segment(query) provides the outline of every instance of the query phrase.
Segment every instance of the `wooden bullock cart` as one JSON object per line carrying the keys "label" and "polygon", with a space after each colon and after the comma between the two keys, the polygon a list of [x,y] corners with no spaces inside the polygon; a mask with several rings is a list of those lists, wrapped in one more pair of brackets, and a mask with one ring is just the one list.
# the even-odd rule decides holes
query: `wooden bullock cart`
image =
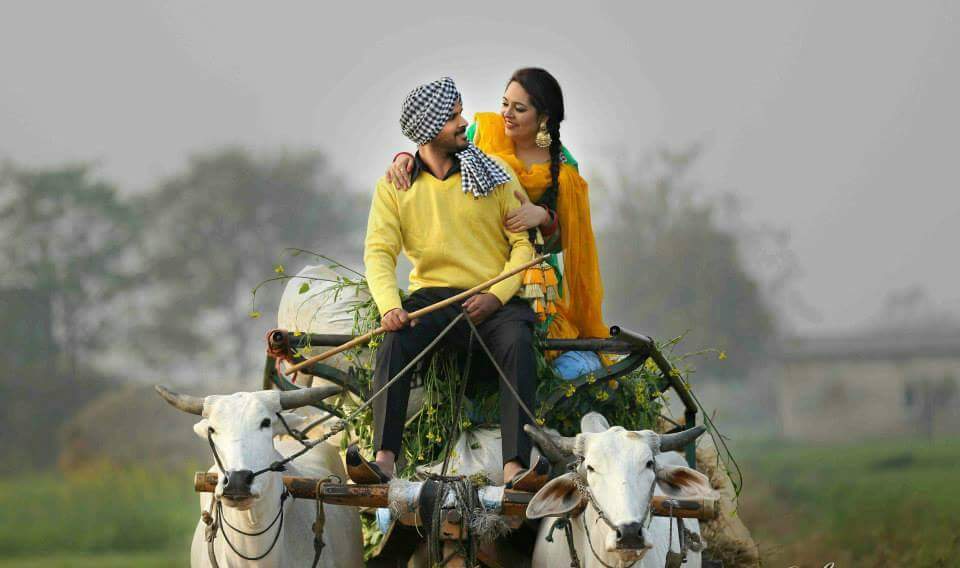
{"label": "wooden bullock cart", "polygon": [[[408,482],[406,512],[395,519],[369,562],[368,566],[405,566],[422,542],[427,527],[448,544],[472,538],[462,514],[438,480]],[[695,427],[699,408],[681,376],[659,350],[652,338],[613,326],[610,339],[547,339],[542,343],[543,350],[604,352],[623,355],[616,363],[570,381],[575,388],[594,381],[619,380],[651,359],[660,371],[658,391],[673,390],[683,404],[684,416],[670,432],[676,432]],[[495,512],[512,530],[508,536],[478,546],[476,558],[486,566],[524,566],[529,564],[537,529],[524,517],[526,506],[533,494],[489,486],[471,487],[484,509]],[[311,478],[285,477],[284,482],[293,496],[333,504],[361,507],[363,512],[390,506],[388,486],[330,483]],[[268,350],[298,364],[305,359],[294,354],[302,347],[339,347],[355,338],[350,335],[293,334],[282,330],[275,330],[268,335]],[[716,499],[673,499],[655,497],[651,505],[653,514],[708,520],[716,518],[719,506]],[[336,383],[363,400],[370,394],[354,370],[345,371],[320,362],[305,365],[299,372]],[[263,376],[263,389],[292,390],[302,388],[277,371],[277,359],[267,355]],[[197,472],[194,489],[199,492],[214,491],[217,481],[216,473]],[[541,401],[541,408],[552,409],[565,395],[561,390]],[[685,457],[691,467],[696,467],[695,447],[691,444],[685,448]],[[323,405],[320,409],[342,418],[340,409]]]}

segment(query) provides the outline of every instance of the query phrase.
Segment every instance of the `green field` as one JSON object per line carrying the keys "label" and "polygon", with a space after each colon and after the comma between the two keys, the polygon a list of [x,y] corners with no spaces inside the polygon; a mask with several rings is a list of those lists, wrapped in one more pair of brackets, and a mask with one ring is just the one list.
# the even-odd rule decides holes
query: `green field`
{"label": "green field", "polygon": [[745,478],[745,489],[741,498],[741,515],[757,541],[767,566],[822,566],[832,560],[839,567],[960,566],[960,439],[929,441],[915,440],[889,440],[834,447],[786,445],[779,443],[749,446],[739,451]]}
{"label": "green field", "polygon": [[189,564],[189,557],[181,550],[172,550],[159,552],[104,554],[61,554],[48,556],[22,557],[0,560],[0,567],[5,568],[128,568],[132,567],[141,568],[181,568]]}
{"label": "green field", "polygon": [[[737,451],[746,477],[740,513],[760,546],[767,567],[819,567],[833,560],[838,567],[909,566],[960,566],[960,439],[926,442],[897,440],[836,447],[786,445],[781,443],[752,444]],[[186,566],[189,556],[189,543],[198,515],[197,497],[192,490],[192,469],[176,474],[104,467],[67,476],[51,473],[0,480],[0,567],[161,567]]]}
{"label": "green field", "polygon": [[0,566],[109,566],[152,567],[183,566],[189,563],[189,544],[199,513],[197,496],[192,490],[192,477],[190,469],[178,474],[101,467],[66,476],[56,473],[46,473],[0,480]]}

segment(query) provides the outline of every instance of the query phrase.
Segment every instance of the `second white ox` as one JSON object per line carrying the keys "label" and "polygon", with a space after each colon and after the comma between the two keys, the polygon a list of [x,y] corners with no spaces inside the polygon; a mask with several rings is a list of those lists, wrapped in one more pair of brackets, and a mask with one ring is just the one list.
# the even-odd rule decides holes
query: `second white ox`
{"label": "second white ox", "polygon": [[[676,434],[660,435],[650,430],[630,431],[618,426],[611,427],[602,415],[590,412],[581,420],[581,432],[574,439],[550,435],[537,441],[542,446],[548,444],[577,459],[577,470],[552,479],[532,498],[526,511],[529,518],[556,516],[574,512],[585,504],[585,508],[572,518],[573,541],[582,566],[588,568],[607,566],[664,567],[669,549],[679,553],[679,528],[675,520],[664,517],[649,517],[652,495],[664,495],[681,498],[713,496],[713,491],[706,476],[684,465],[683,459],[676,451],[704,432],[701,427]],[[570,560],[569,548],[563,530],[556,530],[551,543],[545,540],[554,521],[546,517],[540,529],[533,559],[533,567],[569,566]],[[690,538],[685,568],[701,567],[699,526],[696,520],[686,519],[682,525],[695,536]],[[588,503],[587,492],[594,496],[596,507]],[[599,517],[598,508],[609,521],[609,525]]]}
{"label": "second white ox", "polygon": [[[339,392],[338,387],[326,386],[290,392],[271,391],[243,392],[223,396],[191,397],[157,386],[158,393],[173,406],[186,412],[204,416],[194,427],[195,433],[206,441],[212,440],[223,474],[215,464],[210,470],[219,473],[215,494],[201,494],[201,512],[210,510],[212,498],[222,503],[221,526],[214,539],[215,564],[210,560],[204,523],[198,522],[191,550],[191,564],[194,568],[216,566],[309,567],[314,557],[312,525],[315,519],[315,503],[311,500],[298,500],[286,495],[281,475],[324,478],[333,473],[344,474],[337,448],[325,442],[286,465],[286,473],[267,471],[259,475],[253,475],[303,447],[291,439],[273,439],[288,432],[279,419],[282,411],[316,403]],[[358,512],[352,507],[324,505],[326,519],[323,537],[325,545],[318,565],[326,568],[362,566],[362,540]],[[302,428],[306,419],[295,413],[282,413],[283,418],[291,429]]]}

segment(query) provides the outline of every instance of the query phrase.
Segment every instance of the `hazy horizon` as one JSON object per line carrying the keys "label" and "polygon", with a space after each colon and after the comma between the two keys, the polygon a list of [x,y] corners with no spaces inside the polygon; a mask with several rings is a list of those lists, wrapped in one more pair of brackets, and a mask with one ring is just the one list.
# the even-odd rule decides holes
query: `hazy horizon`
{"label": "hazy horizon", "polygon": [[705,192],[732,191],[744,201],[746,220],[788,230],[802,272],[795,287],[820,316],[792,319],[792,328],[805,333],[827,333],[859,326],[878,318],[888,293],[919,285],[928,291],[937,310],[960,312],[960,269],[950,260],[953,243],[960,242],[958,176],[951,160],[960,123],[955,101],[960,99],[957,6],[945,2],[887,5],[865,2],[674,4],[554,3],[551,11],[508,3],[382,7],[289,2],[268,5],[174,2],[153,5],[121,2],[61,3],[8,2],[0,6],[0,59],[5,73],[0,88],[0,158],[38,166],[87,159],[99,163],[99,173],[128,192],[141,191],[182,168],[189,153],[235,142],[252,148],[311,147],[325,151],[350,188],[367,191],[396,151],[411,148],[396,126],[402,96],[416,84],[444,75],[453,75],[464,94],[466,114],[495,109],[506,80],[515,68],[536,64],[552,71],[564,86],[567,112],[562,138],[581,162],[585,177],[596,184],[659,147],[704,142],[706,150],[695,175]]}

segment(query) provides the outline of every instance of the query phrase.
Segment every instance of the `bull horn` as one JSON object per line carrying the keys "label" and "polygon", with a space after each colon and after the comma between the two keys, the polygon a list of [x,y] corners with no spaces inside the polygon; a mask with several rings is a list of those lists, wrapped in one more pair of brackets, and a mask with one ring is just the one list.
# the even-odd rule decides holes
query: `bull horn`
{"label": "bull horn", "polygon": [[575,439],[552,434],[545,432],[531,424],[524,424],[524,430],[552,464],[560,464],[566,462],[568,457],[572,455],[574,451]]}
{"label": "bull horn", "polygon": [[279,392],[281,408],[285,410],[295,409],[303,406],[319,404],[328,397],[333,396],[342,392],[342,388],[335,385],[324,385],[324,386],[305,388],[293,391]]}
{"label": "bull horn", "polygon": [[159,395],[167,401],[171,405],[187,413],[198,415],[202,415],[204,404],[204,398],[178,393],[169,389],[162,385],[155,385],[155,389]]}
{"label": "bull horn", "polygon": [[703,425],[684,430],[676,433],[660,435],[660,452],[675,451],[679,451],[695,440],[707,430]]}

